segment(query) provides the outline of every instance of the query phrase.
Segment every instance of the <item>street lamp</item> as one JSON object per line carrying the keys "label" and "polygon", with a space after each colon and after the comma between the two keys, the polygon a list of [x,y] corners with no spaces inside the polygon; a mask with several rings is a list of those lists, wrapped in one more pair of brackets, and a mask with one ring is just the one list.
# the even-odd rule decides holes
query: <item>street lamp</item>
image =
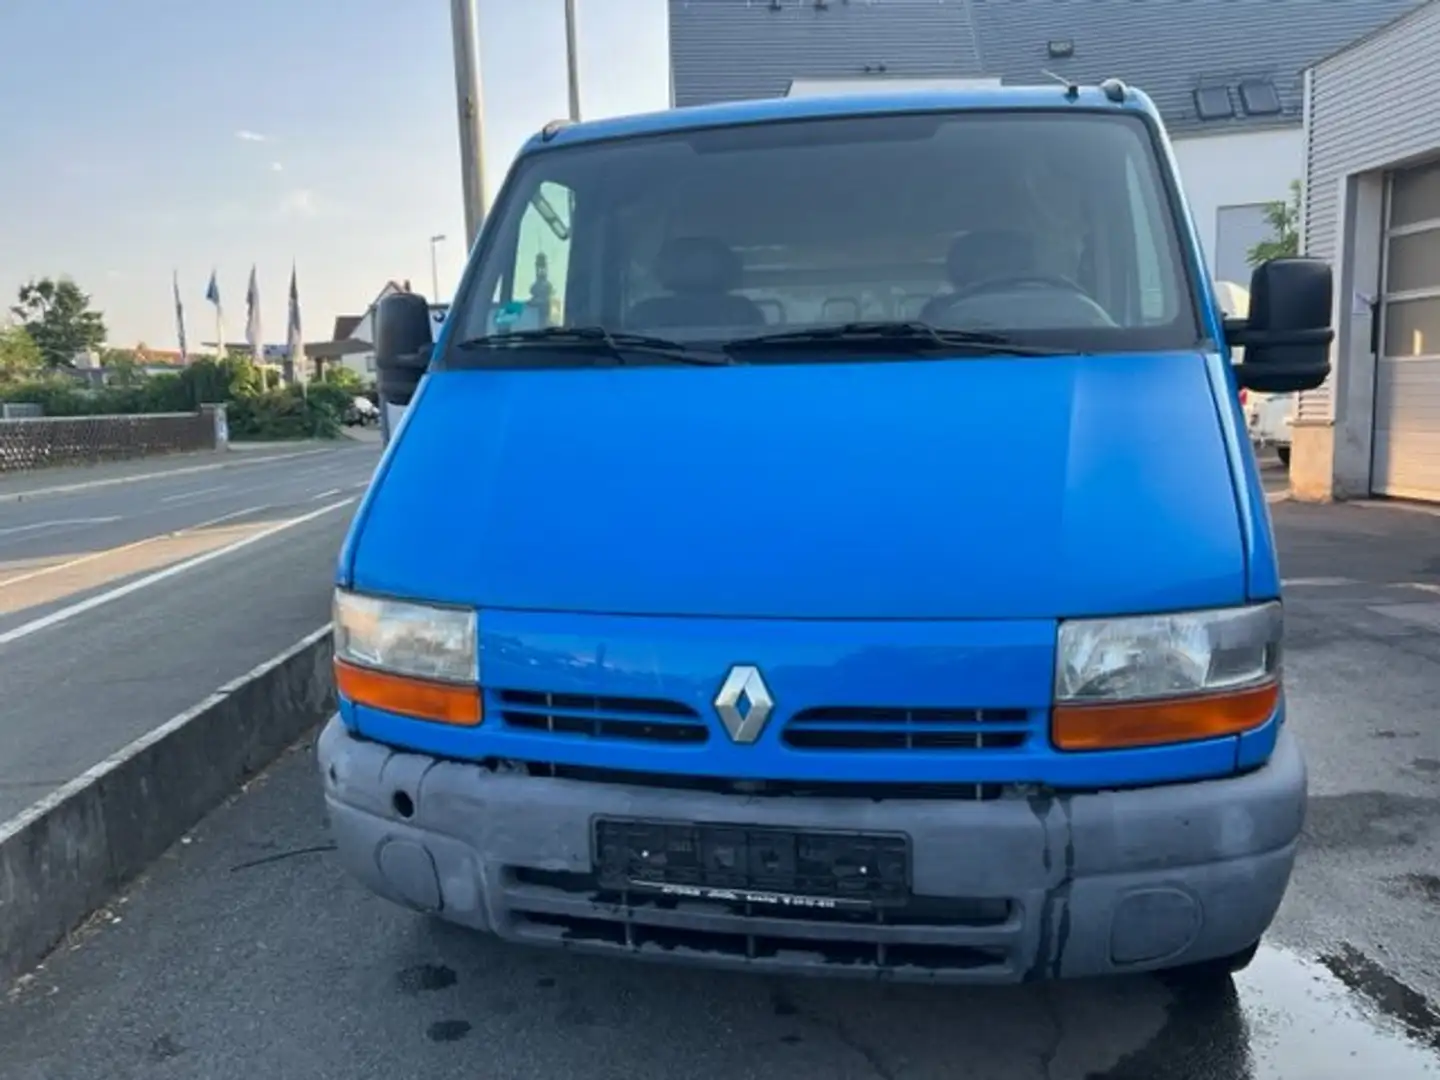
{"label": "street lamp", "polygon": [[432,274],[432,295],[434,302],[440,303],[440,290],[438,278],[437,245],[447,239],[446,234],[436,234],[429,238],[431,264]]}

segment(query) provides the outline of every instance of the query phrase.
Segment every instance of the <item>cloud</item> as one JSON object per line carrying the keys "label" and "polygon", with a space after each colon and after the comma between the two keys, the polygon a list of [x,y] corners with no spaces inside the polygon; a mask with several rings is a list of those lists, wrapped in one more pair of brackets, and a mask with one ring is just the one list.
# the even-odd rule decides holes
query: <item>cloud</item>
{"label": "cloud", "polygon": [[280,208],[282,215],[292,217],[314,217],[318,211],[316,198],[312,190],[306,189],[296,189],[286,193],[282,198]]}
{"label": "cloud", "polygon": [[283,163],[279,161],[274,161],[270,163],[270,170],[277,173],[282,172],[284,169]]}
{"label": "cloud", "polygon": [[268,141],[268,137],[261,133],[246,129],[241,129],[235,132],[235,138],[242,141],[259,143]]}

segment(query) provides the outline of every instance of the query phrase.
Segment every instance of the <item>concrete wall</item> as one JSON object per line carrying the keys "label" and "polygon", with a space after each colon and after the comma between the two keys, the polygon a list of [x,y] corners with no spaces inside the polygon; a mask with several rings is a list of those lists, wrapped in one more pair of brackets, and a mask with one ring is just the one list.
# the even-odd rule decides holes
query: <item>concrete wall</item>
{"label": "concrete wall", "polygon": [[0,473],[63,465],[87,464],[176,452],[224,449],[229,439],[224,406],[206,406],[196,413],[63,417],[24,417],[0,420]]}

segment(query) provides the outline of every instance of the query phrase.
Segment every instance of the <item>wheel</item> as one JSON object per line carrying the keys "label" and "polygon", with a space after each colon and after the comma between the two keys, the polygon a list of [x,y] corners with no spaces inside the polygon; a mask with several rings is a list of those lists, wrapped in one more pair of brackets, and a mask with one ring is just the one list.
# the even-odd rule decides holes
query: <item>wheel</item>
{"label": "wheel", "polygon": [[1167,970],[1161,973],[1163,979],[1183,988],[1206,989],[1220,989],[1229,985],[1231,976],[1243,970],[1251,964],[1257,955],[1259,941],[1250,946],[1230,955]]}
{"label": "wheel", "polygon": [[1291,447],[1288,445],[1277,445],[1276,450],[1277,456],[1282,466],[1288,469],[1290,464],[1291,456]]}

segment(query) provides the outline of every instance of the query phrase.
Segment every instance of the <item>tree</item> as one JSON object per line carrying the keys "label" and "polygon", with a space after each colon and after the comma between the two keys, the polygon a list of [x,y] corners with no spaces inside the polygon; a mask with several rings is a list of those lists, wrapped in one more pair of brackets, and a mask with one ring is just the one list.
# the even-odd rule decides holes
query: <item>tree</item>
{"label": "tree", "polygon": [[1265,218],[1272,231],[1271,237],[1254,245],[1249,251],[1247,257],[1252,267],[1271,259],[1296,256],[1299,252],[1299,227],[1301,208],[1302,190],[1300,180],[1292,180],[1290,186],[1290,198],[1288,202],[1279,200],[1266,204]]}
{"label": "tree", "polygon": [[102,314],[90,308],[90,298],[70,278],[33,280],[19,289],[19,303],[11,309],[41,352],[46,366],[53,369],[72,367],[76,354],[91,349],[99,349],[107,336]]}
{"label": "tree", "polygon": [[0,327],[0,384],[32,378],[44,368],[43,356],[31,336],[22,326]]}
{"label": "tree", "polygon": [[143,343],[133,350],[109,348],[100,351],[100,363],[106,374],[108,383],[120,387],[130,387],[138,385],[144,378],[143,365],[147,362]]}

